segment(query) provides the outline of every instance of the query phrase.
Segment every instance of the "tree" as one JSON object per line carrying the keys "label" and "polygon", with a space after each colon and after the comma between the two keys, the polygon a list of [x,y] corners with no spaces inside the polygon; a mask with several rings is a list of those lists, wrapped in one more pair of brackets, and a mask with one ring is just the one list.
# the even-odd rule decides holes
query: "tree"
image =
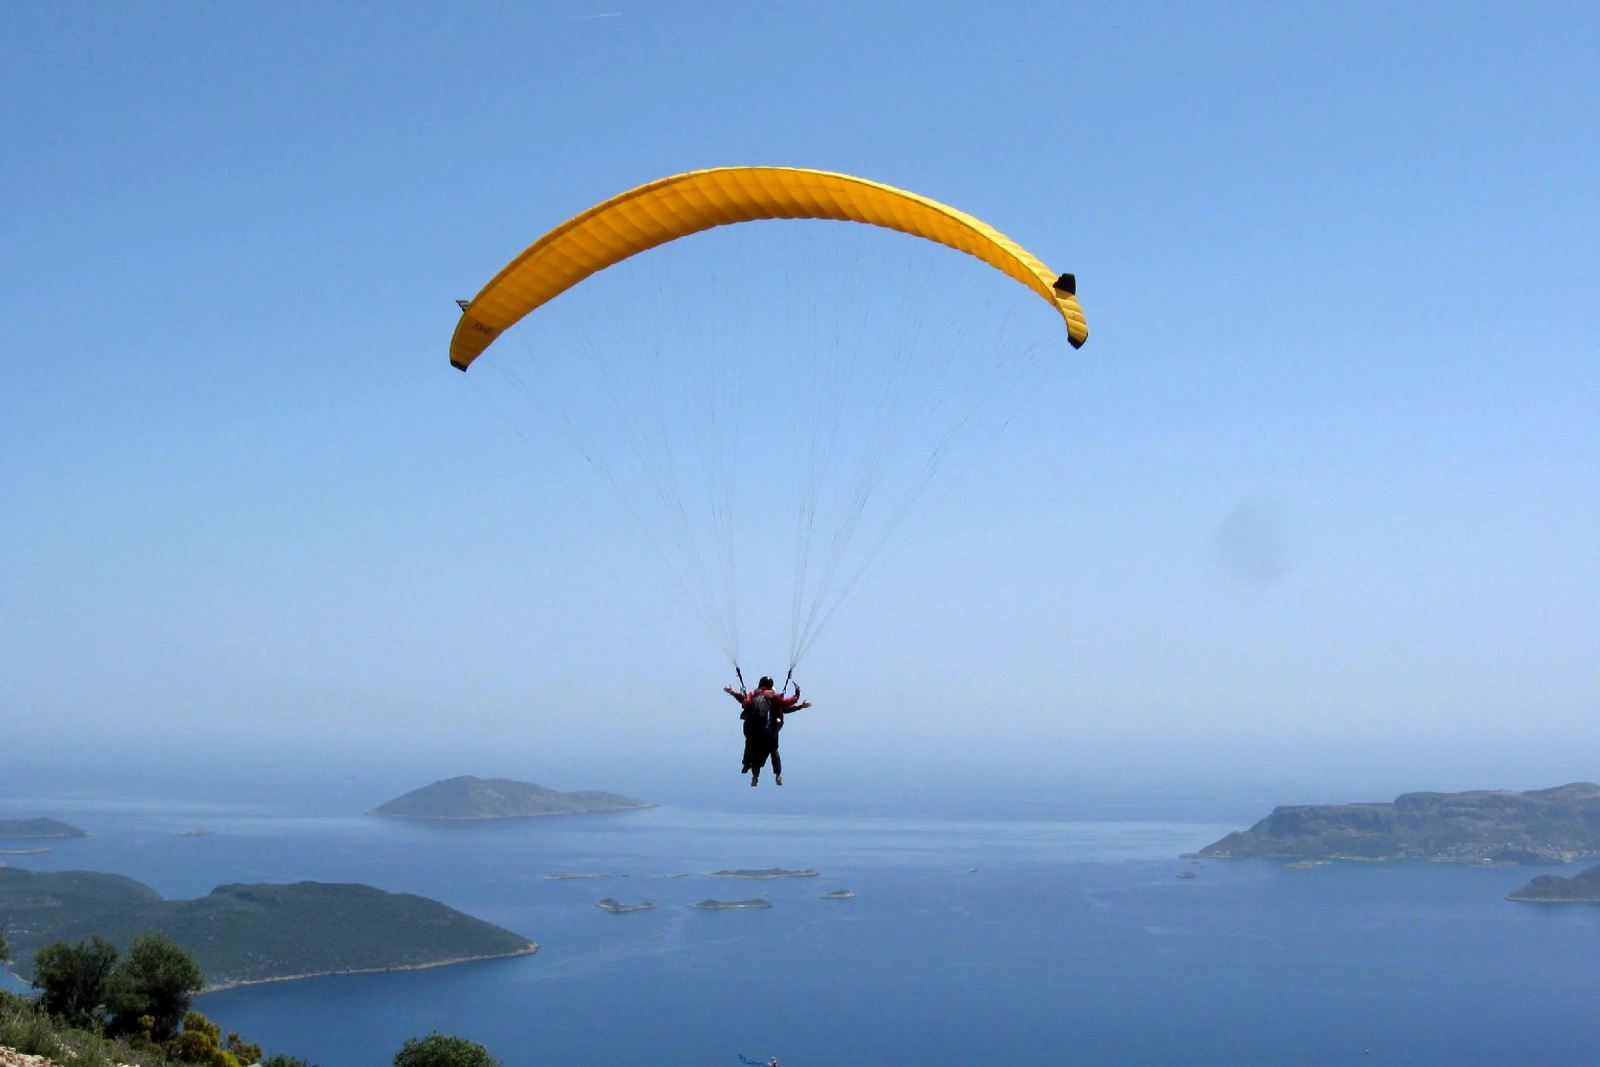
{"label": "tree", "polygon": [[113,1014],[112,1029],[120,1034],[140,1031],[140,1016],[149,1016],[153,1022],[149,1029],[153,1040],[164,1041],[172,1036],[189,1008],[193,998],[204,986],[204,977],[197,963],[188,953],[163,933],[150,933],[135,938],[124,961],[117,966],[112,976],[109,1004]]}
{"label": "tree", "polygon": [[499,1067],[498,1063],[482,1045],[458,1037],[448,1036],[436,1032],[423,1039],[408,1039],[394,1060],[394,1067]]}
{"label": "tree", "polygon": [[108,1002],[110,981],[118,956],[116,947],[98,936],[76,944],[59,941],[41,948],[34,954],[32,986],[41,990],[40,1003],[44,1010],[79,1026],[89,1026],[100,1022],[102,1006]]}
{"label": "tree", "polygon": [[5,935],[4,927],[0,927],[0,963],[4,963],[9,962],[11,958],[9,945]]}

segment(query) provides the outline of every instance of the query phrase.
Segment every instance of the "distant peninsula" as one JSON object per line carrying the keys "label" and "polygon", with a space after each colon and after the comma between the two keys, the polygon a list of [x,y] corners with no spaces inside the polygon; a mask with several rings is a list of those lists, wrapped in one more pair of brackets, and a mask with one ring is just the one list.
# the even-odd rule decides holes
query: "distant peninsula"
{"label": "distant peninsula", "polygon": [[1407,793],[1390,803],[1281,806],[1246,831],[1232,833],[1200,850],[1198,858],[1266,858],[1298,861],[1422,859],[1441,862],[1552,865],[1600,855],[1600,785],[1575,783],[1554,788],[1519,793],[1505,790],[1450,793]]}
{"label": "distant peninsula", "polygon": [[1600,904],[1600,867],[1596,867],[1571,877],[1564,877],[1549,875],[1538,876],[1526,885],[1510,894],[1507,899],[1515,901],[1551,903],[1580,903]]}
{"label": "distant peninsula", "polygon": [[138,934],[154,930],[168,934],[196,957],[206,977],[208,989],[328,974],[424,968],[472,960],[532,954],[539,946],[525,938],[421,896],[385,892],[365,885],[304,882],[286,885],[222,885],[198,900],[166,901],[150,887],[122,876],[86,871],[40,872],[0,868],[0,920],[12,945],[16,970],[27,978],[34,950],[61,939],[77,941],[98,935],[123,948]]}
{"label": "distant peninsula", "polygon": [[760,897],[746,900],[732,901],[724,901],[713,899],[708,899],[689,905],[689,907],[702,910],[722,910],[759,909],[772,907],[771,902]]}
{"label": "distant peninsula", "polygon": [[769,880],[783,878],[803,878],[818,877],[820,872],[814,869],[793,870],[782,868],[719,870],[710,873],[709,877],[723,877],[759,880]]}
{"label": "distant peninsula", "polygon": [[637,810],[653,807],[651,803],[599,791],[560,792],[529,783],[506,779],[484,779],[471,776],[461,776],[436,782],[403,795],[372,810],[369,814],[399,818],[431,820],[493,820]]}
{"label": "distant peninsula", "polygon": [[79,838],[88,836],[86,831],[61,821],[51,818],[33,818],[29,819],[0,819],[0,840],[13,839],[46,838]]}

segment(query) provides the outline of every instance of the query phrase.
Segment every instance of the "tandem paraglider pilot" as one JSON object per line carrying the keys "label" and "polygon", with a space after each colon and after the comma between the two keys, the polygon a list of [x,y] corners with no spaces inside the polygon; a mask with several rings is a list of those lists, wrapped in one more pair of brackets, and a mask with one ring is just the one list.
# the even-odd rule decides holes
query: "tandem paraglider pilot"
{"label": "tandem paraglider pilot", "polygon": [[800,703],[800,689],[798,684],[792,697],[773,690],[773,678],[764,676],[760,679],[756,688],[750,691],[725,687],[724,691],[741,704],[740,718],[743,722],[744,746],[741,774],[748,772],[751,776],[750,785],[755,788],[759,783],[760,772],[770,756],[776,785],[782,786],[782,764],[778,749],[779,736],[786,713],[811,707],[809,702]]}

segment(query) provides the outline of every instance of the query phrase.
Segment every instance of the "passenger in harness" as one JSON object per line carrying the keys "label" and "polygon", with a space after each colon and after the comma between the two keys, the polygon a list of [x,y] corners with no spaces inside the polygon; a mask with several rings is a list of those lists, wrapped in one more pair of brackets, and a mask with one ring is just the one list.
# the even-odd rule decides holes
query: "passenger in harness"
{"label": "passenger in harness", "polygon": [[781,786],[781,763],[776,751],[778,734],[782,727],[784,715],[788,712],[809,707],[809,702],[801,703],[799,686],[792,697],[773,691],[773,678],[763,676],[755,690],[747,692],[726,686],[723,690],[740,703],[745,743],[740,774],[750,772],[752,788],[758,785],[760,772],[770,755],[773,760],[775,781]]}

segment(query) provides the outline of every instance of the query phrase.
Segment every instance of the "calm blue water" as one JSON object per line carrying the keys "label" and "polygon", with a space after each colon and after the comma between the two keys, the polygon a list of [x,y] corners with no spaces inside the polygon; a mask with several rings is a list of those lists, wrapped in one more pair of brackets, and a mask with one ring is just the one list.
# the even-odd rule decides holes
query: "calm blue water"
{"label": "calm blue water", "polygon": [[[320,818],[178,804],[134,810],[51,810],[90,828],[95,836],[12,862],[33,869],[99,869],[130,875],[175,898],[201,895],[223,881],[357,881],[431,896],[541,942],[538,956],[417,972],[324,978],[209,994],[199,1006],[226,1028],[328,1067],[387,1066],[403,1039],[437,1029],[483,1042],[508,1067],[577,1064],[728,1065],[778,1054],[784,1067],[868,1064],[1600,1064],[1600,909],[1520,907],[1502,899],[1529,871],[1413,865],[1338,865],[1299,872],[1261,861],[1192,865],[1177,858],[1235,827],[1189,824],[899,820],[787,815],[730,815],[666,808],[636,814],[476,826],[425,826],[358,817]],[[821,878],[759,883],[705,878],[710,869],[769,866],[820,868]],[[697,899],[769,896],[771,910],[707,913],[684,907]],[[602,896],[660,904],[653,912],[611,916],[592,906]],[[605,881],[549,881],[545,875],[565,871],[604,872]],[[837,887],[856,891],[853,901],[818,899]],[[215,835],[183,838],[177,831],[198,824]]]}

